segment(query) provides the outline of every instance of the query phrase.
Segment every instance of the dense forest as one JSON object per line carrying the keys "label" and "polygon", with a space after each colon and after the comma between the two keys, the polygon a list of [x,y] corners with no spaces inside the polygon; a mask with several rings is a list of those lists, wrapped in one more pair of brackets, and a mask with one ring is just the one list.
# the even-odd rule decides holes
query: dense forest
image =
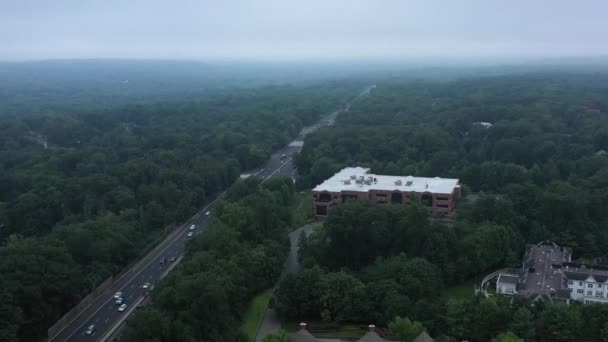
{"label": "dense forest", "polygon": [[[302,273],[285,277],[275,294],[275,307],[286,319],[387,325],[399,315],[420,323],[440,341],[489,341],[494,339],[537,341],[608,341],[607,305],[532,305],[524,301],[509,302],[481,297],[451,298],[445,293],[448,288],[506,266],[518,267],[526,243],[550,240],[573,249],[575,257],[592,261],[605,258],[608,250],[607,210],[608,196],[608,97],[608,75],[567,73],[553,74],[538,73],[437,82],[395,79],[379,83],[370,96],[359,99],[349,112],[340,115],[335,126],[323,129],[309,137],[296,161],[300,175],[298,184],[302,189],[314,186],[345,166],[365,166],[380,174],[452,177],[462,180],[464,197],[457,205],[455,218],[447,221],[430,219],[424,209],[416,207],[404,209],[357,203],[346,204],[333,210],[323,225],[302,243],[301,262],[307,267]],[[478,122],[491,123],[488,128]]]}
{"label": "dense forest", "polygon": [[358,82],[325,82],[312,85],[219,89],[201,96],[186,96],[172,102],[148,102],[116,107],[110,100],[103,109],[83,107],[79,109],[4,116],[0,118],[0,215],[0,297],[2,301],[0,312],[0,341],[36,341],[46,337],[46,329],[103,280],[119,271],[160,239],[174,224],[183,222],[217,194],[231,185],[241,172],[261,166],[273,150],[284,145],[299,134],[302,127],[340,106],[360,90]]}

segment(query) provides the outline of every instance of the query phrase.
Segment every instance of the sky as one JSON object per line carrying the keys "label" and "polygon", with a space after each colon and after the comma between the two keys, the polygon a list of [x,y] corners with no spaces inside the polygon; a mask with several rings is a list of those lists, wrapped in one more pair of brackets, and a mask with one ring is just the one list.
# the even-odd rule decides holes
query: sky
{"label": "sky", "polygon": [[26,60],[80,58],[195,59],[221,58],[240,59],[265,59],[422,58],[567,57],[608,55],[608,1],[604,0],[300,0],[64,0],[0,0],[0,60]]}

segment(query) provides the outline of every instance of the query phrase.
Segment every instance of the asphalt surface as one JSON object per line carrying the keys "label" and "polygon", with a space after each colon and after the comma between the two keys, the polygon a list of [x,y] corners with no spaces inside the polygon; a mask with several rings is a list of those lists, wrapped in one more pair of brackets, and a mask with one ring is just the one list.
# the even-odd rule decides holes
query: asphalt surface
{"label": "asphalt surface", "polygon": [[[283,275],[290,273],[297,273],[300,269],[300,265],[298,260],[299,240],[303,231],[307,237],[312,233],[316,223],[312,223],[300,227],[296,229],[289,234],[290,244],[290,251],[284,267]],[[282,321],[276,312],[273,308],[267,308],[257,332],[255,339],[255,342],[262,342],[266,336],[277,331],[281,328]]]}
{"label": "asphalt surface", "polygon": [[[127,317],[133,310],[133,305],[140,303],[148,290],[141,287],[146,283],[155,284],[168,272],[173,262],[167,261],[172,257],[177,259],[184,254],[186,241],[191,238],[186,235],[191,231],[196,235],[204,231],[216,204],[215,200],[181,227],[170,235],[158,246],[147,255],[109,289],[101,295],[85,310],[55,336],[51,338],[48,342],[71,341],[77,342],[102,341],[111,341],[115,330]],[[253,171],[249,174],[265,179],[277,175],[294,177],[296,171],[291,156],[301,150],[303,136],[300,137],[288,145],[275,152],[263,168]],[[336,117],[343,109],[329,114],[323,117],[316,123],[307,129],[309,133],[317,130],[324,126],[332,125]],[[120,312],[113,296],[116,291],[123,291],[123,297],[127,306],[127,310]],[[84,335],[89,325],[95,325],[96,333],[92,336]],[[191,224],[197,225],[193,231],[189,229]],[[166,262],[160,263],[163,258]]]}

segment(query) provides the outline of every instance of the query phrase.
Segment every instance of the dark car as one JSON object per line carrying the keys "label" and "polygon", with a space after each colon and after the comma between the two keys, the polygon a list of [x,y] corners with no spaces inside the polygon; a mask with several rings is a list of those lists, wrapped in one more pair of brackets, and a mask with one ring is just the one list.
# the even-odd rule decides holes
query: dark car
{"label": "dark car", "polygon": [[171,257],[170,259],[169,257],[169,262],[175,262],[176,261],[176,257]]}

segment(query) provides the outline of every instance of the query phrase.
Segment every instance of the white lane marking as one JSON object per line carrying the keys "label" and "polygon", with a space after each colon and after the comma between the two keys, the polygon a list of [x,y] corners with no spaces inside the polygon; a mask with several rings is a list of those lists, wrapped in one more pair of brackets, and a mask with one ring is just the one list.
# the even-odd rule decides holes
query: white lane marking
{"label": "white lane marking", "polygon": [[[184,225],[181,232],[177,233],[173,238],[158,254],[160,256],[170,247],[185,233],[187,229],[183,229],[187,226]],[[132,282],[145,270],[158,258],[154,257],[138,272],[132,276],[132,278],[128,281],[126,285]],[[69,340],[76,332],[81,330],[86,323],[86,319],[81,325],[68,336],[66,340]],[[111,297],[98,308],[90,317],[95,315],[109,302],[114,299]],[[204,210],[216,201],[217,200],[213,200],[209,205],[202,209]]]}

